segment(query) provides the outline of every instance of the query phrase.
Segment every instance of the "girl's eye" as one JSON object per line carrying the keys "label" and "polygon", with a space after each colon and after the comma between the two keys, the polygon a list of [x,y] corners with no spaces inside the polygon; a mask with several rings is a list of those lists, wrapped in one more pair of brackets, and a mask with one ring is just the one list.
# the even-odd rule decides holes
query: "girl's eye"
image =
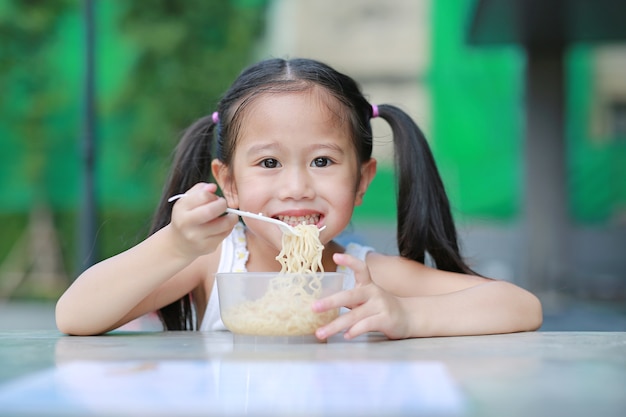
{"label": "girl's eye", "polygon": [[332,163],[330,159],[326,157],[317,157],[319,158],[315,158],[312,162],[312,166],[317,167],[326,167],[330,165]]}
{"label": "girl's eye", "polygon": [[278,160],[272,158],[268,158],[261,161],[260,165],[265,168],[275,168],[280,166]]}

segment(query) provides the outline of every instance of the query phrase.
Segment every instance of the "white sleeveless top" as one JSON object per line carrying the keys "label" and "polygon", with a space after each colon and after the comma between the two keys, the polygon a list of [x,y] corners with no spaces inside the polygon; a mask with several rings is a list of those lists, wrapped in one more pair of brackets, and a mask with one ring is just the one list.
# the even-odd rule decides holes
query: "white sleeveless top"
{"label": "white sleeveless top", "polygon": [[[222,243],[220,262],[218,266],[217,272],[247,272],[246,265],[249,254],[247,248],[245,232],[245,228],[242,223],[238,223],[230,234]],[[200,331],[209,331],[226,330],[220,316],[217,283],[215,280],[212,288],[202,322],[200,327]],[[349,254],[359,259],[364,260],[368,253],[375,249],[355,243],[349,243],[346,247],[345,253]],[[347,274],[344,284],[344,290],[354,288],[355,280],[353,271],[343,266],[339,266],[336,272],[343,272]]]}

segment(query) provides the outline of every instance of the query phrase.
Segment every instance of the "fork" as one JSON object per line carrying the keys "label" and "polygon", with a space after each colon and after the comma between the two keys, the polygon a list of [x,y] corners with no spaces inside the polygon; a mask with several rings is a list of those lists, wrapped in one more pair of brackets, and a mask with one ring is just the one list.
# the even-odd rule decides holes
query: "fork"
{"label": "fork", "polygon": [[[245,211],[243,211],[231,208],[227,208],[225,212],[237,214],[242,217],[246,217],[255,219],[263,221],[277,225],[283,233],[292,235],[299,236],[300,234],[295,228],[284,222],[261,214],[257,214]],[[168,199],[168,202],[172,202],[177,200],[187,195],[185,194],[179,194],[173,196]]]}

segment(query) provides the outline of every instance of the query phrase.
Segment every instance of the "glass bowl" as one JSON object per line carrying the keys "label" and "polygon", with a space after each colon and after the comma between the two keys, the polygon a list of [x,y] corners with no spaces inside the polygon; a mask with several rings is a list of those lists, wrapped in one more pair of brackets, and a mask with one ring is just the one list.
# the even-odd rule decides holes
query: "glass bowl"
{"label": "glass bowl", "polygon": [[325,297],[342,290],[346,274],[334,272],[299,274],[281,274],[277,272],[246,272],[242,273],[216,273],[221,316],[225,327],[236,335],[259,336],[305,336],[314,335],[316,329],[335,319],[339,313],[339,308],[322,313],[314,313],[311,306],[314,300]]}

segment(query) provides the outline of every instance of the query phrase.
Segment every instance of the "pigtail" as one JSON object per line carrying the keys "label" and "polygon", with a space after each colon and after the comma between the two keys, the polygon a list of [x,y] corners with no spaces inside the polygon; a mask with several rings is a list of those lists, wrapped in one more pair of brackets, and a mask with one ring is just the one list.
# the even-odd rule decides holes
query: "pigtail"
{"label": "pigtail", "polygon": [[209,181],[211,177],[212,143],[214,124],[210,115],[198,120],[185,131],[176,148],[172,167],[165,185],[152,225],[151,234],[159,230],[170,223],[173,205],[167,201],[170,196],[183,193],[199,182]]}
{"label": "pigtail", "polygon": [[[173,204],[166,201],[170,196],[183,193],[199,182],[205,182],[211,180],[211,170],[213,133],[215,125],[210,114],[198,120],[185,131],[176,149],[173,164],[156,212],[154,216],[150,234],[154,233],[170,223]],[[191,297],[188,293],[182,298],[160,309],[159,316],[166,330],[194,330],[194,324]]]}
{"label": "pigtail", "polygon": [[380,117],[386,120],[391,126],[394,138],[396,173],[398,179],[397,198],[397,242],[400,255],[424,264],[426,253],[430,255],[438,269],[455,272],[475,274],[465,263],[460,254],[456,229],[445,189],[429,146],[423,133],[415,123],[405,112],[394,106],[381,104],[378,108]]}

